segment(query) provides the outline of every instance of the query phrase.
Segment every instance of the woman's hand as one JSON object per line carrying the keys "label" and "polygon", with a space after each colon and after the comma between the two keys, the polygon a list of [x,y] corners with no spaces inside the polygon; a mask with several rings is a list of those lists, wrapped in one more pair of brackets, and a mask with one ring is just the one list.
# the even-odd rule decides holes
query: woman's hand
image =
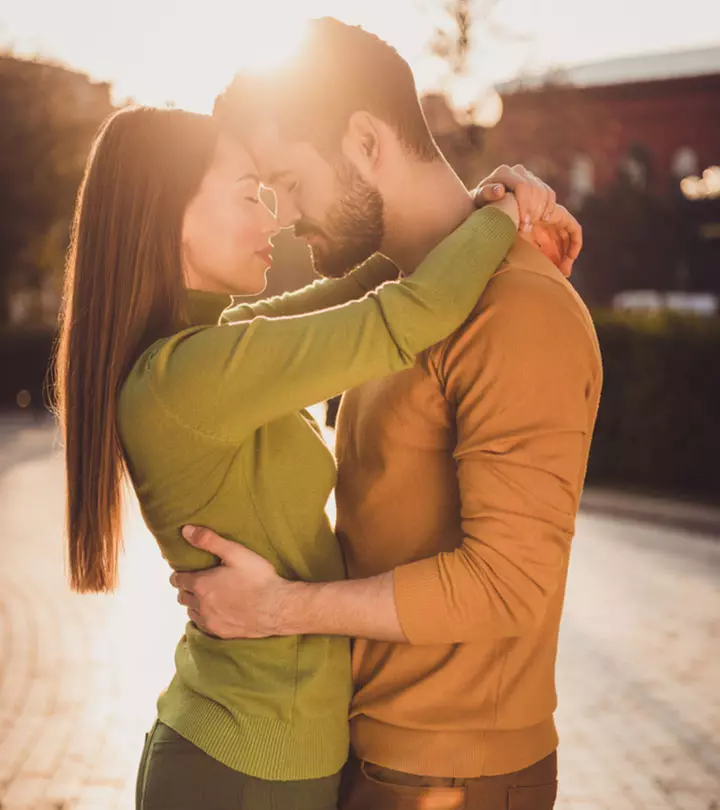
{"label": "woman's hand", "polygon": [[[510,167],[505,165],[498,168],[475,188],[472,193],[476,206],[481,207],[486,204],[498,204],[510,190],[515,195],[519,212],[521,234],[539,247],[559,268],[567,276],[571,275],[573,264],[582,249],[582,229],[579,223],[565,208],[557,205],[555,192],[543,181],[520,165]],[[560,247],[563,252],[559,254]]]}
{"label": "woman's hand", "polygon": [[548,221],[556,204],[556,194],[547,184],[520,164],[512,167],[505,165],[499,167],[479,183],[473,193],[476,204],[491,203],[503,198],[503,190],[514,192],[520,211],[521,231],[529,233],[535,223],[543,219]]}
{"label": "woman's hand", "polygon": [[[552,215],[548,221],[542,221],[534,225],[530,233],[521,233],[522,237],[533,244],[561,270],[568,278],[572,272],[573,263],[582,248],[582,228],[574,217],[564,206],[556,205]],[[574,242],[571,242],[571,234],[574,234]],[[575,251],[575,256],[570,255]]]}

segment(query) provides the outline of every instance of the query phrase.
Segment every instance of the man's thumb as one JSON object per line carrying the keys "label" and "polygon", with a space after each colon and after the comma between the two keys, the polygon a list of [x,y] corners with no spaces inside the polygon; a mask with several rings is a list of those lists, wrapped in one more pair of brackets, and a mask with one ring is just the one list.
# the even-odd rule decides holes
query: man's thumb
{"label": "man's thumb", "polygon": [[182,529],[182,535],[186,541],[195,547],[209,552],[223,559],[227,559],[228,551],[232,550],[234,544],[222,538],[209,529],[190,525],[185,525]]}

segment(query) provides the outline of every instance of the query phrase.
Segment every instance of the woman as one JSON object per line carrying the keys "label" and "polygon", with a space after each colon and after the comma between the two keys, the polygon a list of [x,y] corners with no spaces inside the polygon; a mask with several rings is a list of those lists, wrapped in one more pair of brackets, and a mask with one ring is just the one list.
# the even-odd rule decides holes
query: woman
{"label": "woman", "polygon": [[[78,592],[107,591],[116,585],[120,524],[120,488],[125,469],[130,474],[146,520],[169,564],[178,571],[212,566],[216,560],[186,544],[179,531],[185,523],[209,525],[230,538],[240,539],[274,563],[283,576],[309,580],[338,579],[344,564],[323,507],[335,481],[334,463],[305,407],[350,387],[412,365],[416,354],[451,333],[464,321],[515,238],[519,213],[512,197],[476,213],[427,257],[410,279],[390,283],[354,302],[390,276],[386,260],[373,260],[345,279],[319,282],[278,302],[243,309],[247,315],[311,313],[300,317],[252,320],[214,327],[230,292],[250,295],[264,290],[270,239],[278,230],[273,214],[260,202],[256,171],[247,152],[216,130],[213,119],[180,111],[137,108],[119,112],[106,123],[94,145],[77,202],[57,364],[58,404],[64,431],[68,483],[67,526],[71,584]],[[176,652],[176,676],[158,703],[158,719],[148,740],[138,781],[138,808],[329,808],[335,805],[338,774],[348,750],[347,712],[350,693],[348,640],[323,637],[225,641],[207,636],[190,622]],[[480,234],[484,250],[469,261],[463,248]]]}

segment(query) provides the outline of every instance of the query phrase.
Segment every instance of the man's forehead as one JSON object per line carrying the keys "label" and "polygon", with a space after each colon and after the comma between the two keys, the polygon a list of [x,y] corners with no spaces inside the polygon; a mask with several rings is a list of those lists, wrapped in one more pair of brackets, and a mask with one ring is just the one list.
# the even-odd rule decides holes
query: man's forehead
{"label": "man's forehead", "polygon": [[255,162],[264,185],[271,186],[286,179],[288,175],[306,176],[310,173],[322,172],[330,166],[309,140],[296,140],[286,136],[275,122],[255,125],[246,142],[247,147]]}
{"label": "man's forehead", "polygon": [[247,141],[248,149],[254,159],[264,184],[271,185],[281,179],[283,175],[291,170],[292,160],[294,151],[293,144],[283,137],[276,122],[268,121],[254,127]]}

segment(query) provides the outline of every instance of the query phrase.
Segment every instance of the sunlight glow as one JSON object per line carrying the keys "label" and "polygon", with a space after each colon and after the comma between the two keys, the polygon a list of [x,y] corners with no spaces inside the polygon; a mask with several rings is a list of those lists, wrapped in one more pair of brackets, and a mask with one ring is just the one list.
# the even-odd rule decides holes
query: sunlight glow
{"label": "sunlight glow", "polygon": [[331,15],[351,24],[360,24],[394,44],[414,68],[422,68],[427,56],[427,43],[434,25],[432,16],[417,13],[416,0],[392,0],[392,14],[387,0],[206,0],[200,3],[189,0],[127,0],[122,4],[111,4],[105,0],[65,0],[63,4],[42,0],[32,4],[11,0],[12,14],[0,9],[0,48],[4,42],[21,54],[55,58],[91,75],[95,80],[112,82],[115,103],[131,100],[141,104],[178,106],[198,112],[210,112],[215,96],[224,89],[238,70],[260,70],[277,65],[300,43],[307,19]]}
{"label": "sunlight glow", "polygon": [[[157,52],[158,61],[168,61],[172,67],[173,75],[155,65],[140,86],[139,101],[158,105],[171,104],[197,112],[207,113],[211,111],[214,98],[239,70],[260,71],[274,67],[291,57],[294,51],[301,43],[308,17],[295,5],[289,5],[278,25],[277,10],[270,6],[255,6],[250,15],[244,3],[224,4],[221,16],[194,18],[180,15],[175,19],[176,35],[165,42],[165,48]],[[193,42],[193,58],[189,59],[181,52],[180,43]],[[193,36],[188,29],[198,26]]]}
{"label": "sunlight glow", "polygon": [[[446,18],[446,0],[201,0],[125,0],[121,3],[102,0],[0,0],[0,50],[10,48],[22,55],[54,59],[113,85],[114,102],[129,100],[162,106],[170,104],[208,113],[215,97],[240,69],[256,69],[275,64],[293,49],[308,18],[331,15],[348,23],[361,25],[393,44],[414,70],[420,90],[447,89],[447,65],[431,55],[428,46],[436,29]],[[702,0],[685,0],[681,12],[672,3],[663,8],[654,0],[607,0],[602,4],[579,3],[575,0],[504,0],[498,5],[494,25],[524,36],[505,38],[479,28],[475,34],[475,49],[469,61],[470,73],[477,78],[479,92],[522,71],[645,51],[691,47],[720,29],[720,4]]]}

